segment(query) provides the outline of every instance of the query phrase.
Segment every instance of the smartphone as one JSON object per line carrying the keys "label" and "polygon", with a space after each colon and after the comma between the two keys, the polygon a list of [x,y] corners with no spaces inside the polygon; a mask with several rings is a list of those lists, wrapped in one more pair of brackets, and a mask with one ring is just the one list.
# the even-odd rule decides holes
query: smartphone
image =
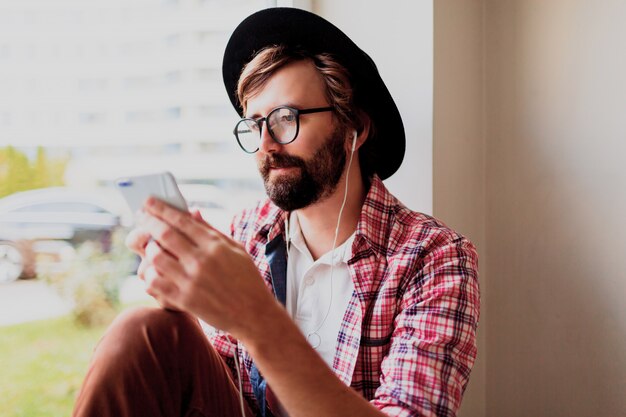
{"label": "smartphone", "polygon": [[148,197],[153,196],[161,200],[182,211],[188,211],[187,204],[179,189],[174,176],[169,172],[161,172],[157,173],[137,176],[132,176],[119,178],[115,181],[116,187],[121,193],[125,199],[133,214],[142,210],[144,204]]}

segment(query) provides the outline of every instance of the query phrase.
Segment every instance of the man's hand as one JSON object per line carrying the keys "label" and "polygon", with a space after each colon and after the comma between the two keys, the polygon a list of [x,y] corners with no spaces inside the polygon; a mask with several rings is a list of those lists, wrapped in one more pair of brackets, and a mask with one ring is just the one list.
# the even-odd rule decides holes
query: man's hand
{"label": "man's hand", "polygon": [[215,327],[230,333],[235,337],[245,339],[263,328],[262,322],[270,317],[272,309],[280,308],[265,286],[255,264],[241,245],[203,221],[198,213],[193,214],[182,212],[156,199],[150,198],[144,207],[146,217],[142,227],[131,232],[127,239],[127,246],[143,258],[137,274],[147,282],[146,291],[164,306],[190,312]]}
{"label": "man's hand", "polygon": [[147,215],[143,227],[132,232],[127,240],[128,247],[143,257],[141,273],[147,284],[147,291],[162,304],[190,312],[217,328],[228,332],[244,344],[275,393],[291,415],[312,416],[343,416],[350,415],[382,417],[382,413],[377,410],[361,396],[340,381],[312,348],[286,312],[268,291],[254,263],[242,246],[203,221],[199,215],[181,212],[157,200],[149,199],[144,209]]}

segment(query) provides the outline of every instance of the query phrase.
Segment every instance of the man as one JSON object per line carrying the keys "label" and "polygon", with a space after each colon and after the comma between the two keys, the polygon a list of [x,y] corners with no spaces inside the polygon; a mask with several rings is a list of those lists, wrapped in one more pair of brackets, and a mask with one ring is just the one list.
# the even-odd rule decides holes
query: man
{"label": "man", "polygon": [[[381,180],[395,173],[404,155],[404,132],[400,115],[373,62],[345,34],[322,18],[298,9],[273,8],[256,13],[243,21],[231,36],[224,58],[224,81],[233,104],[243,118],[236,124],[235,137],[244,151],[255,155],[269,199],[234,219],[230,238],[221,234],[195,214],[183,213],[152,199],[146,203],[146,226],[129,234],[128,245],[143,257],[139,273],[146,281],[147,291],[169,310],[141,309],[125,314],[112,325],[98,347],[75,407],[75,416],[186,415],[216,416],[261,415],[317,416],[453,416],[458,409],[476,355],[475,334],[479,311],[476,252],[470,242],[431,217],[410,211],[388,193]],[[193,316],[219,329],[206,340]],[[245,402],[241,402],[236,384],[240,382]]]}

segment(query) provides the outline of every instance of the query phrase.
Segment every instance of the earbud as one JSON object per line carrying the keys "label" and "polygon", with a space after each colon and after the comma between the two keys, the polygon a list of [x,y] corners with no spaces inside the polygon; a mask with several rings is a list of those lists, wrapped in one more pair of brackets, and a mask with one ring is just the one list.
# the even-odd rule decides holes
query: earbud
{"label": "earbud", "polygon": [[356,147],[356,143],[358,135],[357,131],[355,130],[354,129],[353,137],[351,153],[354,153]]}

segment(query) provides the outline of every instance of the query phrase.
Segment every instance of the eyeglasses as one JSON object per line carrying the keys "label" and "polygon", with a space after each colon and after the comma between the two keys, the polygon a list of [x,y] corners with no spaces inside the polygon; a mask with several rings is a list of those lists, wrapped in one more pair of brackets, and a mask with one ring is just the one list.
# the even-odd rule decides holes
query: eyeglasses
{"label": "eyeglasses", "polygon": [[281,106],[274,109],[265,117],[255,119],[251,118],[243,118],[237,123],[233,132],[241,148],[247,153],[253,154],[259,150],[262,132],[262,125],[265,121],[269,133],[272,139],[276,142],[283,145],[291,143],[296,139],[299,132],[299,121],[300,115],[323,112],[334,111],[334,107],[325,107],[305,109],[298,109],[287,106]]}

